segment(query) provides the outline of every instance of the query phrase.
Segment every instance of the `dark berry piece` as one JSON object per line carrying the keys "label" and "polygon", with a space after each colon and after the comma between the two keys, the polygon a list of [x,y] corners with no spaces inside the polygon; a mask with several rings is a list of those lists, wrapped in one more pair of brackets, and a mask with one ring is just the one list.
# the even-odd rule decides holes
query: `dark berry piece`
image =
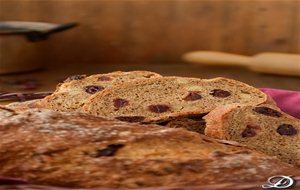
{"label": "dark berry piece", "polygon": [[111,81],[113,79],[107,76],[102,76],[97,79],[100,81]]}
{"label": "dark berry piece", "polygon": [[73,75],[75,76],[71,76],[66,79],[68,80],[80,80],[86,77],[85,75]]}
{"label": "dark berry piece", "polygon": [[242,137],[252,137],[256,136],[256,134],[262,129],[258,126],[252,125],[247,125],[243,132],[242,133]]}
{"label": "dark berry piece", "polygon": [[96,150],[96,153],[92,154],[89,155],[94,158],[105,156],[114,156],[117,151],[125,145],[119,144],[112,144],[110,145],[109,145],[105,148],[104,149],[100,149]]}
{"label": "dark berry piece", "polygon": [[215,97],[216,97],[224,98],[229,96],[232,94],[230,92],[220,89],[215,89],[211,91],[210,94],[211,95]]}
{"label": "dark berry piece", "polygon": [[280,117],[282,115],[279,111],[266,107],[257,107],[252,110],[256,112],[257,112],[257,113],[273,117]]}
{"label": "dark berry piece", "polygon": [[95,94],[95,93],[104,89],[105,88],[101,86],[91,85],[89,86],[87,86],[84,88],[85,92],[86,92],[90,94]]}
{"label": "dark berry piece", "polygon": [[283,135],[292,136],[297,134],[297,131],[292,125],[288,124],[281,124],[277,129],[277,133],[280,133],[278,134]]}
{"label": "dark berry piece", "polygon": [[113,100],[114,104],[114,107],[117,108],[125,107],[125,106],[129,105],[129,101],[128,101],[125,99],[118,98]]}
{"label": "dark berry piece", "polygon": [[161,104],[157,104],[159,105],[152,105],[148,106],[149,110],[152,112],[157,113],[161,113],[166,112],[170,110],[170,107],[167,105]]}
{"label": "dark berry piece", "polygon": [[134,122],[141,122],[146,118],[142,116],[118,116],[120,117],[115,117],[115,119],[122,121],[133,123]]}
{"label": "dark berry piece", "polygon": [[191,92],[184,98],[183,99],[183,100],[188,101],[193,101],[197,100],[202,99],[202,96],[196,92]]}

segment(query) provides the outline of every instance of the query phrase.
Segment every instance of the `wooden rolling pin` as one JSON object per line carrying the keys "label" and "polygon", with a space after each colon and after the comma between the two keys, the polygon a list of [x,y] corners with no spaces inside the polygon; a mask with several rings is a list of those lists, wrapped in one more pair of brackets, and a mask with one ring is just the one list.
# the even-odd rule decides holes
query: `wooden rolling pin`
{"label": "wooden rolling pin", "polygon": [[189,62],[198,64],[221,65],[231,65],[243,66],[257,72],[264,73],[283,75],[297,76],[300,77],[300,54],[275,53],[270,53],[268,52],[264,53],[260,53],[253,56],[247,56],[227,53],[210,51],[197,51],[193,52],[190,52],[183,55],[183,59]]}

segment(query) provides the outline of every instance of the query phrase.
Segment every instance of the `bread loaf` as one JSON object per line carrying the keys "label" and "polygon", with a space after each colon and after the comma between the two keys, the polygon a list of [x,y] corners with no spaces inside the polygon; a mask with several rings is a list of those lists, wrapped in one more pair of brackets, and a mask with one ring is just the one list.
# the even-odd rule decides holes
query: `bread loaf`
{"label": "bread loaf", "polygon": [[77,113],[59,113],[49,110],[33,109],[19,113],[14,113],[10,110],[0,108],[2,117],[0,125],[0,176],[20,178],[34,184],[79,188],[103,187],[122,188],[154,187],[161,186],[172,187],[193,185],[227,183],[236,182],[240,183],[245,182],[264,181],[269,177],[275,175],[300,175],[300,171],[292,166],[274,158],[237,144],[226,141],[219,141],[182,129],[175,129],[152,125],[142,125],[110,120]]}

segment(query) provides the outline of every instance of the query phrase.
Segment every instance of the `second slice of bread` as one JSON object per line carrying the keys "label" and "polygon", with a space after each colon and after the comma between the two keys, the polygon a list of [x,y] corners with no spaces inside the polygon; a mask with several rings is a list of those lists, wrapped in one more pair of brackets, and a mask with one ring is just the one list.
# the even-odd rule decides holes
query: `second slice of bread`
{"label": "second slice of bread", "polygon": [[254,106],[231,105],[228,106],[217,108],[204,117],[206,123],[205,134],[208,136],[221,139],[236,141],[271,155],[276,156],[282,160],[300,167],[300,120],[299,120],[282,112],[277,108],[268,105]]}
{"label": "second slice of bread", "polygon": [[93,115],[119,119],[119,120],[133,122],[162,122],[173,118],[197,114],[201,114],[209,112],[218,106],[235,103],[239,103],[249,105],[257,105],[268,101],[268,96],[259,90],[241,82],[224,78],[206,79],[202,79],[179,77],[163,77],[145,80],[141,80],[128,83],[121,86],[116,86],[93,95],[86,103],[83,107],[82,111]]}

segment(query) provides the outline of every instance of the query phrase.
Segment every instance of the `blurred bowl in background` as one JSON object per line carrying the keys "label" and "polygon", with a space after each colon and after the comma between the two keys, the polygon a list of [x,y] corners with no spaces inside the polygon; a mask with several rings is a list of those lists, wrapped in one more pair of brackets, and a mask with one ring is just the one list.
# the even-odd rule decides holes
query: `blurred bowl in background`
{"label": "blurred bowl in background", "polygon": [[45,61],[45,57],[41,56],[36,56],[40,53],[41,47],[44,43],[48,43],[45,40],[52,34],[58,32],[71,28],[77,25],[76,23],[58,24],[47,23],[33,22],[0,22],[0,74],[16,73],[30,71],[42,68]]}

